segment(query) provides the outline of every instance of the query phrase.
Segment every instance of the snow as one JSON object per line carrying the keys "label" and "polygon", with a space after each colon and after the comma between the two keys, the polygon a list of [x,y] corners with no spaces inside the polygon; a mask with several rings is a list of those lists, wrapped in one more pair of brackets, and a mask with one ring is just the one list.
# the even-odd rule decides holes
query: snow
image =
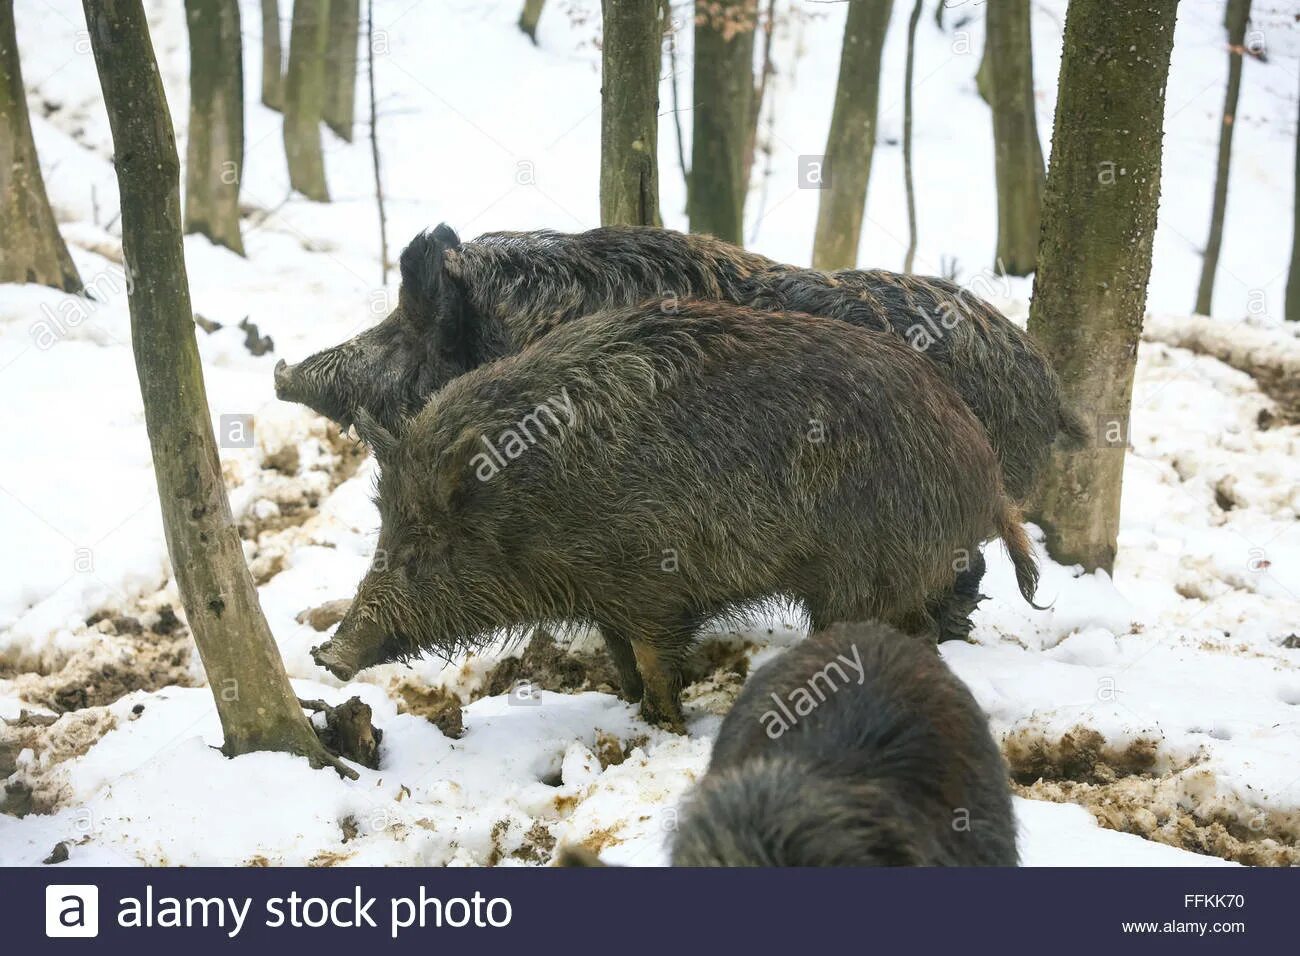
{"label": "snow", "polygon": [[[678,798],[706,767],[712,735],[738,686],[722,681],[687,695],[688,735],[653,730],[611,694],[539,692],[536,704],[481,693],[501,648],[449,664],[433,658],[376,669],[344,687],[314,666],[307,651],[322,636],[295,618],[302,610],[351,595],[374,547],[373,464],[350,465],[347,451],[310,412],[274,400],[270,368],[355,334],[391,308],[396,277],[382,284],[366,127],[351,146],[325,133],[331,204],[288,197],[278,115],[260,106],[259,5],[243,2],[247,107],[245,260],[194,236],[185,241],[195,311],[225,327],[198,336],[212,416],[253,415],[254,447],[221,449],[234,513],[256,533],[245,543],[266,613],[300,697],[366,700],[384,734],[381,768],[349,782],[278,753],[225,758],[210,694],[192,657],[120,695],[69,714],[15,758],[20,778],[37,781],[53,812],[0,817],[0,864],[37,864],[65,840],[75,864],[517,864],[547,862],[551,845],[586,841],[611,863],[662,865]],[[994,544],[974,643],[942,647],[1009,747],[1053,753],[1085,728],[1105,738],[1104,766],[1087,781],[1028,780],[1016,804],[1026,865],[1211,865],[1237,840],[1267,854],[1300,836],[1300,428],[1259,424],[1273,404],[1245,369],[1267,361],[1295,377],[1300,344],[1279,318],[1289,252],[1297,47],[1294,26],[1264,10],[1257,24],[1269,61],[1246,60],[1223,255],[1212,317],[1189,317],[1207,220],[1225,71],[1221,2],[1181,8],[1168,95],[1165,168],[1146,334],[1139,358],[1115,579],[1044,561],[1039,613],[1020,602],[1002,546]],[[0,286],[0,397],[10,434],[0,465],[0,522],[11,546],[0,553],[0,717],[47,711],[49,688],[136,664],[164,605],[174,605],[130,343],[110,139],[78,2],[18,0],[17,23],[35,135],[54,209],[94,302],[31,286]],[[536,49],[515,28],[517,3],[376,1],[381,139],[392,245],[444,219],[468,237],[493,229],[585,229],[598,223],[599,63],[596,0],[548,5]],[[1023,322],[1030,282],[989,278],[995,217],[990,122],[972,81],[982,43],[982,15],[954,4],[944,34],[925,16],[918,31],[915,143],[920,235],[917,270],[937,272],[953,261],[961,281],[983,280],[1009,314]],[[818,192],[797,188],[797,159],[824,149],[844,12],[841,4],[806,4],[777,31],[770,179],[754,184],[747,223],[754,249],[790,262],[808,262]],[[896,9],[885,54],[880,133],[860,254],[862,264],[899,268],[906,243],[900,152],[904,15]],[[182,149],[187,118],[187,38],[180,4],[147,0],[154,41]],[[1033,4],[1038,119],[1048,149],[1065,0]],[[398,682],[454,693],[467,704],[459,740],[399,705]],[[667,79],[661,92],[661,199],[666,225],[685,227]],[[799,621],[758,621],[745,634],[754,667],[802,636]],[[132,639],[85,620],[100,611],[139,618],[146,637]],[[275,341],[274,353],[251,357],[236,326],[245,316]],[[1150,757],[1135,773],[1115,767],[1129,747]]]}

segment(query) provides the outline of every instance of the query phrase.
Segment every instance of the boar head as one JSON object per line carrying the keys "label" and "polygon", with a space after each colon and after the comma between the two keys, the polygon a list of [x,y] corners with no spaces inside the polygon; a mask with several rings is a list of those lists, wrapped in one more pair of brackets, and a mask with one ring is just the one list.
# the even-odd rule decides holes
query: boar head
{"label": "boar head", "polygon": [[474,324],[459,273],[459,238],[446,224],[416,236],[400,256],[401,287],[397,306],[380,324],[339,345],[317,353],[293,366],[281,360],[274,370],[276,397],[306,405],[346,430],[356,420],[358,408],[366,411],[389,430],[398,428],[403,417],[419,410],[434,391],[477,364],[473,339]]}

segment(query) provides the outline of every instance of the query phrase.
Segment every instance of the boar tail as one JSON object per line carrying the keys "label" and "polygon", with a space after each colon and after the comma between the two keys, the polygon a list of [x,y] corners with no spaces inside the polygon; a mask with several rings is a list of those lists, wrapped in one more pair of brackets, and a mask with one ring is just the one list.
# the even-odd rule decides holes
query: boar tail
{"label": "boar tail", "polygon": [[1026,601],[1034,608],[1040,610],[1046,609],[1035,604],[1033,599],[1036,591],[1039,577],[1039,569],[1034,557],[1031,544],[1023,526],[1021,514],[1017,506],[1008,499],[1004,498],[998,521],[998,532],[1011,558],[1020,592]]}

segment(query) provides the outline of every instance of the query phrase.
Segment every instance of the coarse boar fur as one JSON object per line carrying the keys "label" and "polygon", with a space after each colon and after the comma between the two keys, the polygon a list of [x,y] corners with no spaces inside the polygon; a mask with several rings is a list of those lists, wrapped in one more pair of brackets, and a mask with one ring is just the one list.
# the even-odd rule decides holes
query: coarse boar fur
{"label": "coarse boar fur", "polygon": [[943,279],[871,270],[819,271],[788,266],[711,237],[648,227],[604,227],[572,235],[547,231],[487,234],[463,245],[452,228],[445,225],[417,236],[401,254],[401,286],[396,310],[376,327],[292,366],[279,362],[274,375],[279,396],[306,404],[347,428],[362,408],[391,431],[402,418],[419,410],[431,394],[459,374],[523,348],[562,323],[608,308],[635,305],[650,299],[717,299],[765,310],[796,312],[838,319],[868,329],[893,333],[932,363],[981,421],[1003,466],[1005,487],[1016,501],[1028,496],[1058,437],[1066,448],[1077,446],[1086,436],[1080,420],[1062,403],[1059,381],[1045,356],[1026,333],[975,294]]}
{"label": "coarse boar fur", "polygon": [[762,313],[717,301],[683,301],[669,314],[655,304],[601,313],[567,323],[515,354],[457,377],[393,434],[361,411],[358,426],[379,457],[380,540],[375,560],[334,638],[317,650],[317,661],[344,679],[371,665],[429,651],[449,653],[540,624],[590,623],[601,628],[629,699],[642,698],[646,718],[680,728],[681,664],[693,637],[706,621],[781,599],[804,602],[814,625],[879,617],[915,633],[931,627],[935,596],[950,590],[961,557],[973,543],[1000,535],[1012,556],[1023,595],[1032,598],[1037,572],[1016,508],[1004,491],[996,458],[978,421],[927,362],[896,337],[810,316]]}
{"label": "coarse boar fur", "polygon": [[[708,771],[687,797],[671,841],[673,865],[700,866],[1014,866],[1017,862],[1016,835],[1007,769],[976,700],[929,645],[874,621],[866,624],[839,624],[796,645],[752,675],[719,729]],[[578,854],[567,861],[593,863]]]}

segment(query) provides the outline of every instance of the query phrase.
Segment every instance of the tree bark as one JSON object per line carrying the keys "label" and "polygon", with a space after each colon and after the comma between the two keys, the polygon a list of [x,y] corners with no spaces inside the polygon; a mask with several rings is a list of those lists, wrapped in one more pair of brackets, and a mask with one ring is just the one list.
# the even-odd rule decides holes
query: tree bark
{"label": "tree bark", "polygon": [[1293,200],[1293,245],[1285,296],[1285,320],[1300,322],[1300,121],[1298,121],[1298,130],[1295,148]]}
{"label": "tree bark", "polygon": [[47,197],[34,142],[21,71],[15,28],[13,0],[0,0],[0,282],[41,284],[72,293],[82,292],[83,285],[59,231]]}
{"label": "tree bark", "polygon": [[881,60],[893,0],[850,0],[841,53],[837,89],[823,165],[823,183],[814,238],[813,267],[830,270],[855,267],[864,213],[876,134]]}
{"label": "tree bark", "polygon": [[340,138],[352,143],[353,134],[360,14],[360,0],[330,0],[330,23],[327,60],[326,91],[323,114],[326,123]]}
{"label": "tree bark", "polygon": [[602,0],[603,23],[600,204],[602,225],[661,225],[658,188],[658,93],[662,54],[661,0]]}
{"label": "tree bark", "polygon": [[908,26],[905,72],[903,136],[903,156],[905,195],[909,230],[909,242],[905,255],[903,273],[912,273],[918,239],[912,155],[913,101],[913,84],[916,29],[922,12],[923,0],[915,0]]}
{"label": "tree bark", "polygon": [[239,193],[242,176],[244,139],[242,47],[238,0],[185,0],[190,39],[190,103],[186,164],[185,231],[206,236],[212,241],[244,255],[240,229]]}
{"label": "tree bark", "polygon": [[291,186],[308,198],[317,201],[329,201],[329,194],[326,181],[320,129],[326,94],[326,57],[329,34],[329,17],[331,0],[295,0],[290,37],[290,49],[285,82],[284,126],[283,132]]}
{"label": "tree bark", "polygon": [[976,85],[992,109],[998,218],[996,261],[1007,274],[1024,276],[1036,268],[1042,194],[1045,177],[1044,161],[1036,123],[1029,0],[999,0],[988,4],[986,44]]}
{"label": "tree bark", "polygon": [[215,699],[225,738],[223,752],[231,756],[258,750],[285,751],[306,756],[315,766],[341,766],[322,746],[293,693],[248,572],[222,480],[197,349],[182,245],[178,158],[171,121],[140,0],[83,0],[91,43],[110,121],[121,200],[124,261],[132,283],[129,300],[133,345],[170,558],[184,609]]}
{"label": "tree bark", "polygon": [[1212,307],[1214,282],[1222,244],[1229,181],[1232,141],[1243,67],[1245,35],[1249,18],[1250,0],[1229,0],[1225,13],[1225,26],[1228,36],[1228,81],[1220,130],[1216,174],[1209,234],[1205,250],[1194,310],[1197,314],[1209,315]]}
{"label": "tree bark", "polygon": [[1159,196],[1165,92],[1178,0],[1136,0],[1118,5],[1105,0],[1072,0],[1067,13],[1050,165],[1044,194],[1043,222],[1029,323],[1030,332],[1043,344],[1061,377],[1064,396],[1097,430],[1089,447],[1070,455],[1056,454],[1035,502],[1034,517],[1046,532],[1049,552],[1061,563],[1111,570],[1115,557],[1134,368],[1144,309]]}
{"label": "tree bark", "polygon": [[768,0],[761,19],[762,44],[758,79],[750,109],[749,129],[742,178],[747,187],[752,181],[752,172],[758,145],[758,128],[770,80],[776,71],[772,52],[776,12],[776,0]]}
{"label": "tree bark", "polygon": [[537,45],[536,31],[544,8],[545,0],[526,0],[518,22],[519,29],[525,33],[533,44]]}
{"label": "tree bark", "polygon": [[278,0],[261,0],[262,48],[262,67],[261,102],[269,108],[278,111],[283,110],[284,88],[283,62]]}
{"label": "tree bark", "polygon": [[757,0],[697,0],[695,12],[692,158],[688,191],[688,212],[691,232],[707,233],[734,244],[743,244],[744,205],[749,186],[745,174],[751,127],[752,103],[755,94],[753,68]]}

